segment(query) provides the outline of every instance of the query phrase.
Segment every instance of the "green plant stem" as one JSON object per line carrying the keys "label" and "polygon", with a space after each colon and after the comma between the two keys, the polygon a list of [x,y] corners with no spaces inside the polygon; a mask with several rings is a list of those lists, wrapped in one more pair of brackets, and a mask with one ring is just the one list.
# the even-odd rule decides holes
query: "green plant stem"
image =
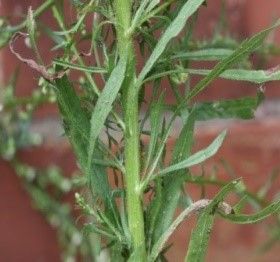
{"label": "green plant stem", "polygon": [[128,57],[126,74],[122,90],[122,96],[124,105],[125,117],[125,166],[126,172],[125,176],[126,192],[126,201],[128,216],[128,221],[133,248],[132,252],[134,252],[136,261],[146,261],[146,255],[143,212],[142,203],[142,194],[139,189],[140,181],[140,159],[139,155],[140,149],[139,141],[138,106],[138,91],[135,84],[135,58],[132,35],[130,34],[131,18],[131,0],[115,0],[116,25],[117,31],[119,55]]}

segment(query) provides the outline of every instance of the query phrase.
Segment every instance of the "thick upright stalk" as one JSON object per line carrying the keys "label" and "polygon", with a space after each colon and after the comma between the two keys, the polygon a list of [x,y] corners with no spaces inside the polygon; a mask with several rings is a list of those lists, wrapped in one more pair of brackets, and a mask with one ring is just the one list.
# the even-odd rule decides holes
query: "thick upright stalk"
{"label": "thick upright stalk", "polygon": [[145,237],[144,230],[144,224],[142,204],[141,200],[142,196],[139,189],[140,179],[140,163],[139,152],[140,148],[139,143],[138,106],[138,91],[135,85],[135,55],[133,47],[133,40],[129,30],[131,22],[131,0],[115,0],[116,23],[118,39],[118,47],[120,55],[128,57],[126,75],[122,89],[124,109],[125,113],[125,163],[126,175],[125,179],[126,189],[126,198],[128,217],[128,222],[132,240],[133,249],[137,254],[137,261],[146,261]]}

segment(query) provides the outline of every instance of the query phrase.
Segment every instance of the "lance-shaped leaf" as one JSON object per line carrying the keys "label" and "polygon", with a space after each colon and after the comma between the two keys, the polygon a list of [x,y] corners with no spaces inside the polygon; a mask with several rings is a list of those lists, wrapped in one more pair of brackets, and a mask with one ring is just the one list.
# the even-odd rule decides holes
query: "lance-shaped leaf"
{"label": "lance-shaped leaf", "polygon": [[145,10],[148,4],[149,4],[149,0],[143,0],[140,5],[135,14],[132,21],[131,26],[132,30],[133,30],[138,26],[140,26],[139,22],[141,21],[141,17],[142,17],[144,13],[145,15]]}
{"label": "lance-shaped leaf", "polygon": [[[271,81],[279,81],[280,79],[280,69],[277,67],[267,70],[256,70],[234,69],[229,69],[220,74],[219,77],[222,78],[230,80],[241,81],[245,81],[254,83],[258,84],[262,84]],[[209,75],[211,72],[211,70],[203,69],[190,69],[186,71],[191,74],[202,75]]]}
{"label": "lance-shaped leaf", "polygon": [[150,262],[155,261],[158,256],[162,251],[164,248],[164,246],[169,238],[180,225],[184,220],[185,220],[192,214],[200,211],[206,207],[210,204],[210,200],[203,199],[198,201],[197,201],[189,206],[182,212],[180,214],[172,223],[168,228],[162,235],[154,245],[149,256],[148,262],[149,261]]}
{"label": "lance-shaped leaf", "polygon": [[160,131],[161,116],[163,101],[164,96],[161,94],[158,100],[152,104],[151,111],[151,120],[150,118],[151,130],[150,139],[149,143],[147,156],[144,170],[148,170],[147,169],[154,154],[158,140],[159,135]]}
{"label": "lance-shaped leaf", "polygon": [[211,231],[214,223],[215,211],[219,204],[226,196],[228,194],[238,185],[239,180],[235,180],[230,183],[222,188],[221,190],[215,197],[212,201],[205,209],[199,217],[196,226],[191,235],[191,237],[185,262],[199,262],[203,261],[206,253],[209,241]]}
{"label": "lance-shaped leaf", "polygon": [[215,61],[227,58],[227,57],[233,53],[233,50],[231,49],[217,48],[208,48],[210,49],[205,49],[192,51],[184,52],[179,52],[173,55],[169,58],[168,59],[188,60],[197,61]]}
{"label": "lance-shaped leaf", "polygon": [[254,113],[257,108],[262,101],[264,97],[263,92],[259,92],[257,97],[248,97],[237,99],[224,100],[212,102],[207,102],[199,103],[195,105],[193,110],[195,110],[198,121],[208,120],[217,118],[222,119],[220,118],[227,119],[231,118],[244,119],[250,119],[254,117]]}
{"label": "lance-shaped leaf", "polygon": [[227,214],[229,215],[221,214],[224,218],[225,218],[229,220],[234,223],[239,224],[251,224],[256,223],[263,220],[269,216],[273,214],[280,213],[280,200],[279,200],[272,203],[268,206],[260,211],[256,213],[251,215],[241,214]]}
{"label": "lance-shaped leaf", "polygon": [[[74,150],[76,156],[83,172],[86,174],[87,168],[87,146],[89,142],[89,129],[90,131],[89,120],[86,114],[81,107],[79,98],[74,90],[73,86],[71,84],[66,75],[62,77],[55,80],[56,87],[55,90],[56,91],[59,108],[63,119],[65,132],[69,138]],[[92,171],[87,177],[92,190],[94,194],[101,198],[104,202],[107,208],[109,217],[113,217],[113,213],[112,215],[110,209],[112,207],[110,189],[106,173],[106,169],[102,166],[92,163],[91,169]],[[95,158],[102,160],[103,155],[99,149],[97,148],[95,152]]]}
{"label": "lance-shaped leaf", "polygon": [[185,259],[185,262],[200,262],[204,261],[205,254],[207,250],[208,245],[212,228],[214,224],[214,214],[212,214],[207,210],[205,210],[200,216],[197,222],[197,225],[195,229],[192,233],[190,245],[187,256]]}
{"label": "lance-shaped leaf", "polygon": [[[153,234],[153,241],[157,241],[158,239],[168,227],[172,221],[181,193],[181,188],[186,178],[186,174],[184,170],[175,173],[171,173],[167,176],[161,181],[158,181],[158,183],[156,195],[152,202],[150,210],[149,218],[150,224],[150,230]],[[172,156],[171,164],[175,164],[181,161],[185,158],[189,157],[193,143],[193,137],[195,121],[196,117],[194,111],[189,113],[189,114],[186,120],[178,138],[176,142]]]}
{"label": "lance-shaped leaf", "polygon": [[102,73],[107,73],[107,70],[103,68],[99,67],[94,67],[84,66],[77,64],[72,63],[63,61],[62,60],[54,59],[53,63],[56,65],[58,65],[68,69],[69,68],[77,70],[82,72],[97,73],[104,74]]}
{"label": "lance-shaped leaf", "polygon": [[188,0],[183,6],[177,16],[168,27],[158,42],[153,51],[151,55],[147,61],[138,78],[138,85],[141,85],[142,82],[153,67],[156,62],[161,55],[164,51],[166,47],[170,40],[178,35],[184,27],[189,17],[194,14],[204,1],[205,0]]}
{"label": "lance-shaped leaf", "polygon": [[89,122],[85,112],[82,110],[79,98],[75,92],[73,87],[68,79],[65,74],[62,78],[58,78],[55,80],[56,86],[55,90],[57,95],[58,102],[59,108],[66,125],[66,134],[69,128],[77,131],[82,138],[84,142],[88,143],[89,133]]}
{"label": "lance-shaped leaf", "polygon": [[114,102],[118,94],[125,76],[126,66],[126,58],[124,55],[120,60],[115,68],[112,72],[103,90],[98,99],[95,107],[91,117],[90,126],[90,137],[88,151],[88,172],[91,167],[92,160],[95,146],[99,135],[109,114],[111,111],[113,102]]}
{"label": "lance-shaped leaf", "polygon": [[194,97],[202,91],[214,80],[226,70],[239,61],[243,59],[249,54],[260,46],[269,33],[274,29],[279,26],[280,22],[280,19],[279,21],[269,28],[264,30],[250,38],[242,42],[239,48],[238,48],[229,56],[225,59],[218,63],[209,74],[195,85],[195,86],[190,92],[187,97],[187,101]]}
{"label": "lance-shaped leaf", "polygon": [[160,171],[159,173],[155,174],[155,178],[157,176],[163,176],[169,173],[184,169],[199,164],[203,162],[215,154],[221,146],[224,139],[226,135],[226,131],[223,131],[208,147],[194,154],[185,160],[178,163],[170,166]]}

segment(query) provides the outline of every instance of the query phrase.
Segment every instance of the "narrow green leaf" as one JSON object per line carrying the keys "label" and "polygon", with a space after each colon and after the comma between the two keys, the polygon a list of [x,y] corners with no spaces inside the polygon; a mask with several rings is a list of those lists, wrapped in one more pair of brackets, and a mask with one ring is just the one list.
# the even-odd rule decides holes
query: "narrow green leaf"
{"label": "narrow green leaf", "polygon": [[221,214],[223,217],[229,220],[234,223],[239,224],[251,224],[256,223],[263,220],[269,216],[276,213],[280,213],[280,200],[279,200],[275,202],[274,202],[262,210],[252,215],[236,214],[228,214],[230,215]]}
{"label": "narrow green leaf", "polygon": [[[105,167],[92,163],[91,172],[87,174],[87,147],[89,143],[89,132],[90,128],[89,121],[86,114],[81,107],[79,98],[75,92],[73,87],[68,79],[66,75],[55,80],[56,87],[55,89],[59,107],[63,120],[65,132],[68,136],[73,148],[83,173],[87,175],[87,180],[93,193],[105,201],[106,211],[108,210],[108,217],[112,218],[114,214],[111,214],[112,205],[111,201],[110,188]],[[103,156],[102,152],[98,148],[95,151],[95,160],[98,159],[102,160]]]}
{"label": "narrow green leaf", "polygon": [[[86,173],[87,161],[87,153],[86,149],[89,142],[89,121],[84,111],[82,110],[79,99],[73,88],[68,80],[66,76],[62,78],[56,80],[57,89],[56,90],[60,110],[63,117],[64,125],[66,133],[69,137],[78,159],[82,170]],[[97,173],[89,176],[91,185],[94,185],[95,191],[98,195],[104,197],[109,195],[108,182],[106,184],[106,174],[104,168],[97,165],[92,171]]]}
{"label": "narrow green leaf", "polygon": [[[198,212],[204,209],[206,209],[199,218],[206,228],[211,228],[213,222],[215,210],[214,210],[224,198],[226,194],[232,190],[238,184],[239,180],[234,180],[223,188],[217,195],[213,200],[203,199],[193,203],[181,212],[162,234],[156,242],[153,247],[148,260],[149,262],[155,261],[158,256],[163,249],[166,243],[169,238],[181,224],[185,220],[190,217],[193,213]],[[202,219],[203,216],[208,216],[206,217],[210,219]],[[201,226],[198,220],[197,227]],[[208,215],[211,214],[211,216]]]}
{"label": "narrow green leaf", "polygon": [[66,75],[61,78],[55,80],[56,86],[55,91],[56,91],[59,107],[67,128],[71,129],[75,129],[80,135],[84,141],[88,141],[89,137],[89,122],[87,117],[84,111],[82,110],[79,99]]}
{"label": "narrow green leaf", "polygon": [[117,162],[113,160],[93,159],[92,162],[93,163],[98,166],[110,167],[118,169],[123,172],[124,172],[124,168]]}
{"label": "narrow green leaf", "polygon": [[180,225],[180,224],[192,214],[195,212],[202,211],[200,210],[208,206],[210,202],[210,200],[200,200],[187,207],[172,223],[157,241],[154,245],[149,256],[148,261],[151,262],[155,261],[164,248],[164,246],[170,237]]}
{"label": "narrow green leaf", "polygon": [[145,165],[145,169],[146,171],[150,163],[151,159],[154,154],[155,149],[157,144],[160,130],[160,123],[161,117],[160,119],[162,109],[163,99],[164,98],[163,94],[161,94],[158,100],[152,105],[151,112],[151,117],[150,122],[151,126],[150,139],[149,143],[147,156]]}
{"label": "narrow green leaf", "polygon": [[146,11],[147,13],[151,11],[152,11],[152,8],[153,10],[156,6],[157,5],[160,3],[160,0],[151,0],[149,5],[146,9]]}
{"label": "narrow green leaf", "polygon": [[[172,164],[177,164],[177,163],[182,161],[185,157],[189,157],[191,153],[191,151],[193,144],[193,137],[194,127],[197,116],[196,117],[196,112],[192,111],[188,113],[188,117],[185,119],[183,127],[177,140],[176,141],[172,155]],[[183,113],[186,114],[186,112]]]}
{"label": "narrow green leaf", "polygon": [[187,255],[184,262],[200,262],[204,261],[204,260],[208,245],[211,231],[214,223],[215,210],[220,202],[222,202],[226,195],[232,191],[236,186],[240,180],[235,180],[230,183],[222,188],[221,190],[215,197],[211,202],[205,209],[199,217],[198,222],[197,220],[196,226],[191,235],[191,239],[189,245]]}
{"label": "narrow green leaf", "polygon": [[99,67],[92,67],[84,66],[63,61],[62,60],[54,59],[54,64],[57,65],[61,66],[65,68],[69,68],[84,72],[95,73],[107,73],[107,70],[103,68]]}
{"label": "narrow green leaf", "polygon": [[103,90],[98,99],[95,107],[91,117],[90,126],[91,124],[90,133],[90,138],[88,150],[88,172],[90,169],[96,141],[111,110],[112,109],[112,105],[116,98],[122,85],[125,76],[126,64],[126,57],[123,57],[118,63],[114,70],[112,72]]}
{"label": "narrow green leaf", "polygon": [[142,1],[141,2],[141,3],[134,16],[131,24],[132,31],[134,31],[135,28],[141,25],[138,23],[140,22],[142,17],[145,12],[145,10],[150,1],[151,0],[144,0]]}
{"label": "narrow green leaf", "polygon": [[94,223],[87,223],[89,224],[85,224],[82,229],[83,234],[87,235],[94,232],[94,233],[98,233],[97,234],[105,237],[112,241],[112,240],[116,240],[116,237],[112,234],[108,232],[107,231],[102,229],[97,225]]}
{"label": "narrow green leaf", "polygon": [[[280,79],[280,70],[277,68],[273,68],[269,70],[255,70],[233,69],[229,69],[220,74],[219,77],[222,78],[230,80],[241,81],[245,81],[254,83],[258,84],[262,84],[271,81],[279,81]],[[201,69],[190,69],[186,71],[191,74],[202,75],[209,75],[211,72],[211,70]]]}
{"label": "narrow green leaf", "polygon": [[[157,182],[157,187],[156,195],[152,202],[151,207],[151,212],[149,215],[149,221],[152,221],[151,226],[153,227],[150,229],[153,233],[153,242],[157,241],[161,235],[165,232],[171,223],[181,194],[181,188],[186,178],[186,172],[181,170],[181,171],[176,172],[176,174],[171,173],[165,177],[161,180]],[[193,137],[195,120],[196,118],[194,112],[190,112],[188,116],[184,123],[183,127],[177,140],[175,145],[174,150],[172,157],[172,163],[175,164],[181,161],[190,155],[193,142]]]}
{"label": "narrow green leaf", "polygon": [[208,48],[210,49],[205,49],[192,51],[184,52],[180,52],[173,55],[169,58],[168,59],[190,60],[195,61],[214,61],[224,59],[233,53],[233,50],[231,49],[215,48]]}
{"label": "narrow green leaf", "polygon": [[226,100],[211,102],[205,102],[196,104],[193,109],[196,111],[197,121],[203,121],[217,118],[222,119],[220,118],[227,119],[231,118],[246,119],[250,119],[254,117],[254,113],[260,103],[263,99],[263,94],[261,91],[257,97],[248,97],[237,99]]}
{"label": "narrow green leaf", "polygon": [[211,209],[207,209],[200,215],[195,228],[193,232],[192,233],[190,242],[187,255],[185,259],[185,262],[203,262],[205,257],[205,253],[206,253],[213,225],[214,225],[214,218],[215,218],[214,214],[209,212],[210,210]]}
{"label": "narrow green leaf", "polygon": [[[217,78],[221,78],[229,80],[238,81],[244,81],[253,83],[258,84],[263,84],[267,82],[274,81],[280,81],[280,71],[278,67],[267,70],[256,70],[234,69],[229,69],[220,74]],[[157,72],[144,80],[144,82],[149,82],[169,75],[184,74],[196,75],[207,76],[212,72],[212,70],[206,69],[187,69],[179,68],[177,69],[169,70],[167,71]]]}
{"label": "narrow green leaf", "polygon": [[207,148],[200,151],[194,154],[185,160],[178,163],[170,166],[162,170],[154,176],[163,176],[169,173],[179,171],[177,170],[185,169],[203,162],[215,154],[221,146],[224,139],[226,135],[226,131],[223,131]]}
{"label": "narrow green leaf", "polygon": [[158,42],[151,55],[147,61],[138,78],[138,85],[140,86],[148,73],[149,73],[152,68],[158,59],[164,51],[167,45],[171,39],[177,36],[184,27],[189,17],[193,14],[194,14],[204,1],[205,0],[188,0],[181,9],[177,16],[168,27]]}
{"label": "narrow green leaf", "polygon": [[[175,118],[174,116],[170,121],[165,129],[166,130],[163,130],[159,148],[156,150],[155,155],[149,168],[149,171],[147,175],[142,184],[142,188],[144,189],[149,183],[150,182],[153,175],[154,171],[158,165],[161,157],[162,157],[166,144],[167,141],[172,129],[172,123],[174,122]],[[163,123],[165,123],[165,121],[164,119],[164,121]],[[164,124],[164,128],[165,126],[165,124]]]}
{"label": "narrow green leaf", "polygon": [[207,76],[196,84],[195,86],[190,92],[187,97],[187,100],[189,100],[196,96],[196,95],[202,91],[214,80],[227,69],[234,64],[242,59],[243,59],[249,54],[260,46],[269,33],[274,29],[279,26],[280,22],[279,20],[278,22],[271,27],[260,32],[249,39],[246,40],[241,43],[240,47],[235,50],[230,56],[223,60],[215,66]]}
{"label": "narrow green leaf", "polygon": [[121,200],[122,200],[120,204],[120,216],[122,228],[123,233],[126,240],[129,246],[130,244],[131,246],[131,234],[129,230],[127,214],[125,207],[125,199],[124,192],[122,192],[121,195]]}

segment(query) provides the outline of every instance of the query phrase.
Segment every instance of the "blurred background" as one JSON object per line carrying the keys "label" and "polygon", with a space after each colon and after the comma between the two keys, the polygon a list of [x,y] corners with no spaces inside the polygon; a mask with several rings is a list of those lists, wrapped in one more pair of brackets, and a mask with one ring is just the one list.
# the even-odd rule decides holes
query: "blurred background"
{"label": "blurred background", "polygon": [[[65,252],[68,261],[75,261],[74,256],[76,248],[81,242],[81,236],[77,229],[78,219],[74,205],[72,189],[75,189],[75,178],[77,169],[72,152],[63,134],[61,123],[57,114],[57,109],[53,104],[45,103],[41,106],[29,110],[35,110],[35,116],[31,123],[26,112],[17,110],[8,116],[1,114],[1,126],[0,193],[0,261],[10,262],[45,261],[61,261],[61,253]],[[198,140],[196,147],[200,148],[210,142],[222,129],[227,128],[230,134],[219,153],[203,167],[203,172],[218,173],[222,177],[230,179],[230,176],[243,177],[249,191],[258,192],[260,198],[271,200],[280,190],[280,181],[277,176],[280,165],[280,81],[263,85],[266,98],[255,114],[255,119],[248,121],[212,121],[197,125],[196,132]],[[207,261],[279,261],[280,237],[280,229],[269,221],[256,225],[239,226],[217,219],[209,249]],[[226,0],[224,8],[225,25],[228,39],[243,39],[272,24],[280,15],[280,0]],[[11,96],[11,86],[16,86],[15,95],[24,98],[20,101],[26,104],[25,98],[31,96],[39,102],[43,99],[36,91],[38,75],[21,62],[6,48],[0,50],[0,81],[1,89],[0,98]],[[234,82],[223,80],[217,80],[199,96],[199,100],[214,100],[220,98],[235,98],[255,94],[259,86],[243,82]],[[208,1],[208,7],[200,11],[196,31],[197,36],[202,39],[211,37],[223,10],[222,0]],[[28,7],[32,6],[34,10],[43,2],[39,0],[0,0],[0,15],[9,17],[14,25],[19,23],[27,13]],[[173,239],[178,248],[169,251],[170,261],[181,261],[184,256],[190,228],[189,224],[183,226]],[[269,69],[279,65],[280,55],[271,55],[267,57],[252,58],[255,66]],[[43,36],[40,40],[40,52],[48,64],[52,57],[50,40]],[[277,30],[268,41],[274,42],[276,46],[280,44],[280,30]],[[33,53],[24,46],[17,46],[18,50],[27,58]],[[31,183],[35,178],[38,187],[47,190],[55,197],[51,199]],[[42,21],[52,27],[51,15],[47,12],[42,15]],[[4,126],[12,135],[4,134]],[[194,195],[199,195],[194,189],[190,188]],[[65,204],[61,207],[57,204],[61,201]],[[13,99],[9,105],[13,109]],[[195,172],[202,172],[200,167]],[[16,74],[15,80],[11,77]]]}

